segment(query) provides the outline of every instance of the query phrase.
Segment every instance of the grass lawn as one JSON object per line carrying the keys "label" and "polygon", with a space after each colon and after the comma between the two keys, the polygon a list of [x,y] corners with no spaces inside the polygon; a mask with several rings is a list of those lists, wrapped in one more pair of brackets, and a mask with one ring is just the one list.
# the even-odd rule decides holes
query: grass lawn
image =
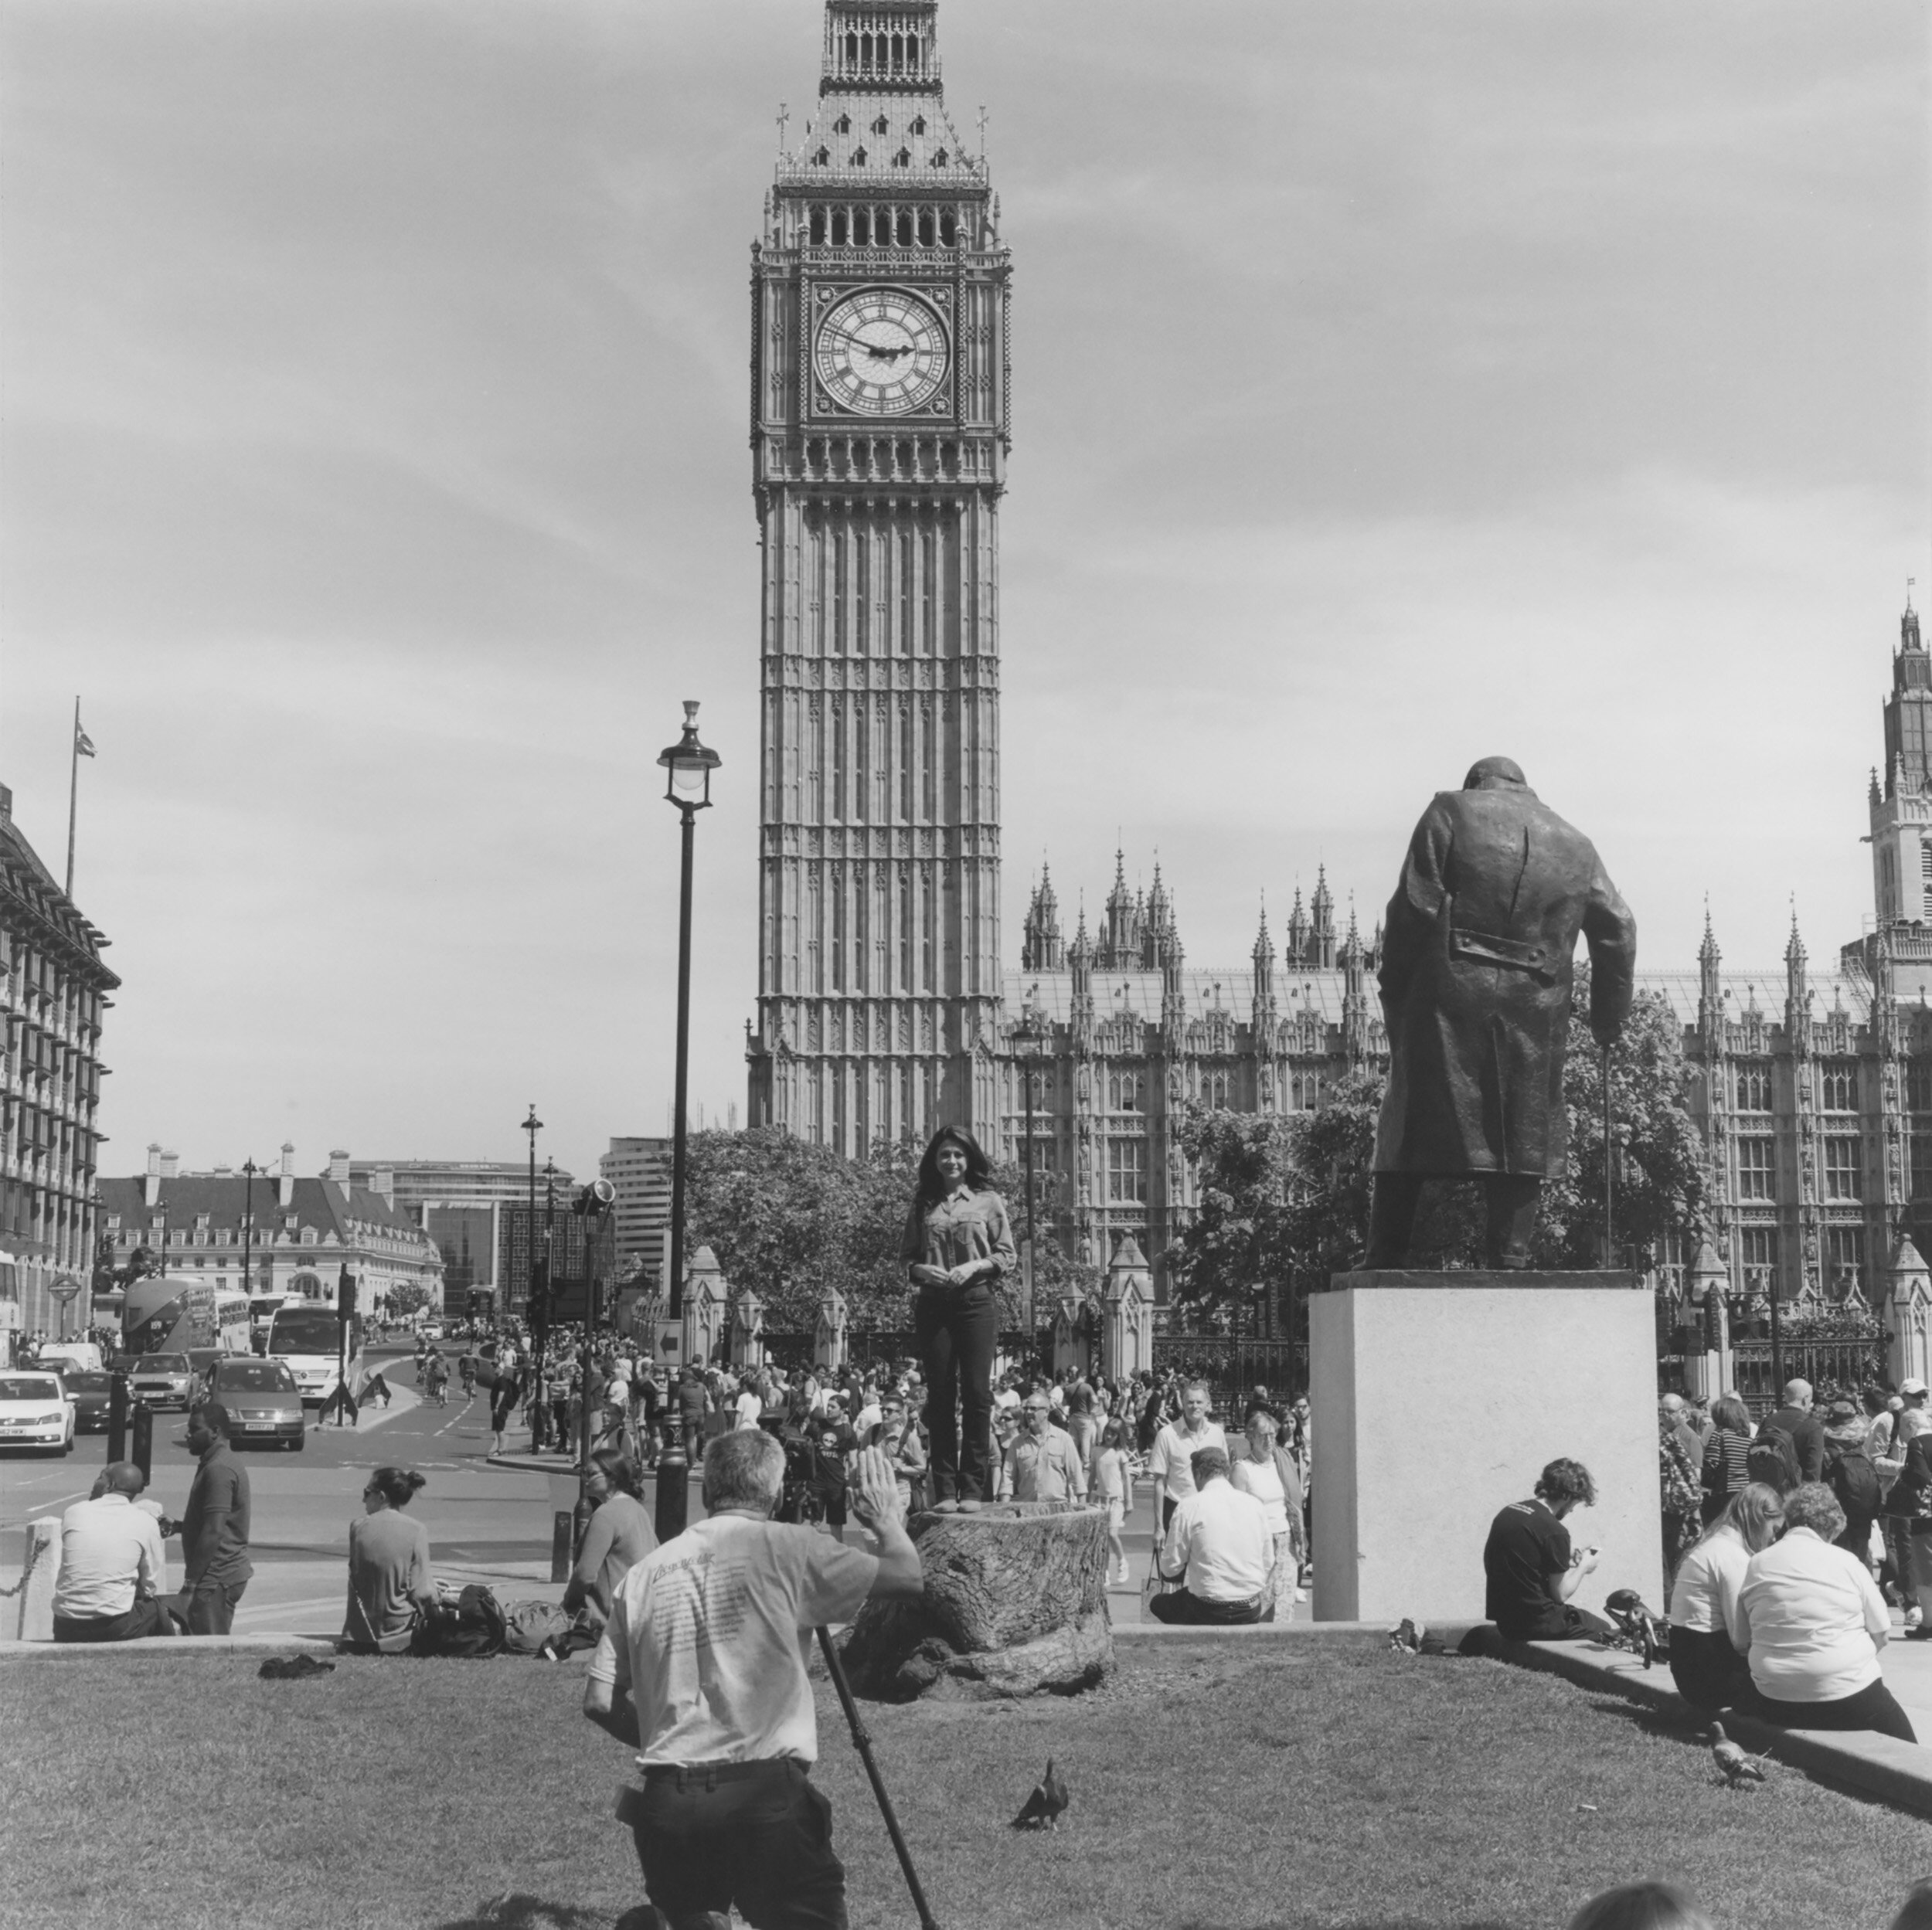
{"label": "grass lawn", "polygon": [[[1077,1701],[869,1710],[883,1769],[945,1930],[1559,1930],[1583,1897],[1616,1882],[1662,1874],[1683,1883],[1723,1930],[1882,1930],[1912,1879],[1932,1871],[1932,1828],[1774,1768],[1770,1786],[1734,1794],[1716,1782],[1706,1749],[1624,1704],[1546,1676],[1474,1661],[1423,1659],[1313,1638],[1288,1643],[1128,1646],[1109,1686]],[[583,1665],[342,1660],[331,1677],[263,1682],[255,1656],[0,1665],[0,1923],[104,1930],[345,1930],[487,1925],[600,1930],[641,1894],[628,1833],[609,1819],[630,1755],[580,1718]],[[821,1683],[821,1783],[833,1800],[855,1930],[913,1924],[910,1903],[829,1688]],[[1057,1836],[1006,1827],[1050,1753],[1072,1788],[1072,1808]]]}

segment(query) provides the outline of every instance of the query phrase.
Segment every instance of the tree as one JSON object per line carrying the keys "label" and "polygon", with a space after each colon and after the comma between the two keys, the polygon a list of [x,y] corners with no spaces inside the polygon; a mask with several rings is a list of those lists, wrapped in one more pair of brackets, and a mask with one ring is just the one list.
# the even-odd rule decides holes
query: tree
{"label": "tree", "polygon": [[[739,1132],[705,1131],[689,1138],[687,1154],[687,1251],[709,1244],[733,1288],[750,1287],[766,1305],[767,1327],[774,1332],[810,1330],[823,1292],[834,1286],[845,1296],[850,1323],[855,1329],[899,1330],[910,1324],[912,1296],[902,1249],[923,1143],[879,1138],[864,1159],[852,1160],[778,1127],[757,1127]],[[1098,1276],[1068,1262],[1050,1239],[1043,1239],[1035,1261],[1037,1294],[1090,1291]],[[1008,1202],[1017,1239],[1024,1230],[1024,1176],[1010,1164],[995,1164],[990,1181]],[[1003,1324],[1018,1318],[1019,1282],[1012,1278],[1000,1283]]]}
{"label": "tree", "polygon": [[[1298,1307],[1332,1274],[1359,1266],[1367,1245],[1375,1133],[1384,1081],[1380,1073],[1354,1072],[1339,1082],[1325,1104],[1311,1113],[1270,1116],[1189,1110],[1181,1142],[1197,1176],[1196,1216],[1168,1249],[1176,1303],[1216,1324],[1238,1319],[1264,1294],[1287,1287]],[[1646,1269],[1661,1260],[1673,1235],[1683,1251],[1694,1245],[1708,1188],[1700,1137],[1686,1103],[1689,1082],[1679,1023],[1660,995],[1640,994],[1611,1062],[1616,1261]],[[1568,1140],[1563,1172],[1543,1186],[1531,1259],[1536,1266],[1568,1269],[1601,1266],[1604,1221],[1603,1058],[1587,1028],[1587,973],[1580,971],[1563,1082]],[[1422,1267],[1479,1267],[1483,1264],[1484,1208],[1478,1187],[1447,1181],[1426,1187],[1416,1226],[1412,1263]]]}
{"label": "tree", "polygon": [[389,1287],[386,1296],[387,1311],[391,1317],[406,1318],[429,1305],[431,1299],[430,1290],[419,1282],[403,1282]]}

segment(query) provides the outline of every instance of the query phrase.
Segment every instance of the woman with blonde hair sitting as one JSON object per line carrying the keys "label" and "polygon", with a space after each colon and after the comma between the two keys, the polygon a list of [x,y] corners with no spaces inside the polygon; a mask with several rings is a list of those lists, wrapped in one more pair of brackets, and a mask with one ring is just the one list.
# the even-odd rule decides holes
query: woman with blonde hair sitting
{"label": "woman with blonde hair sitting", "polygon": [[1774,1542],[1784,1525],[1784,1501],[1774,1488],[1755,1482],[1737,1490],[1686,1555],[1677,1572],[1669,1597],[1671,1671],[1679,1691],[1695,1708],[1713,1711],[1723,1707],[1748,1691],[1750,1670],[1728,1634],[1728,1622],[1752,1556]]}

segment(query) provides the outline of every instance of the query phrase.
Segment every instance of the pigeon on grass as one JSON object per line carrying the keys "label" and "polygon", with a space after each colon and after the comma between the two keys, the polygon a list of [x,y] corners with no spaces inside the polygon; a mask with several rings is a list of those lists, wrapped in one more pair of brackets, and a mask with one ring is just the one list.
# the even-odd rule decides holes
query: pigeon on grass
{"label": "pigeon on grass", "polygon": [[1712,1755],[1730,1787],[1735,1789],[1743,1782],[1765,1782],[1768,1779],[1764,1766],[1770,1752],[1753,1757],[1739,1745],[1727,1738],[1720,1723],[1711,1724]]}
{"label": "pigeon on grass", "polygon": [[1068,1806],[1070,1798],[1066,1786],[1055,1772],[1053,1760],[1049,1758],[1042,1780],[1035,1786],[1011,1826],[1015,1828],[1043,1828],[1057,1830],[1059,1817]]}

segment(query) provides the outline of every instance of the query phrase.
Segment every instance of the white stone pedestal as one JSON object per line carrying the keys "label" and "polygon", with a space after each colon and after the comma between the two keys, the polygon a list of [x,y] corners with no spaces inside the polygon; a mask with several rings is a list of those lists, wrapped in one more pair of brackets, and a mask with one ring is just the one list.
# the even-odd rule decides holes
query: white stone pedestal
{"label": "white stone pedestal", "polygon": [[1560,1456],[1579,1459],[1594,1476],[1599,1500],[1567,1518],[1573,1543],[1599,1545],[1602,1559],[1573,1598],[1578,1606],[1599,1610],[1607,1592],[1630,1586],[1663,1612],[1654,1299],[1631,1274],[1386,1271],[1341,1275],[1310,1301],[1315,1620],[1481,1619],[1485,1609],[1484,1542],[1498,1510],[1530,1494],[1543,1466]]}

